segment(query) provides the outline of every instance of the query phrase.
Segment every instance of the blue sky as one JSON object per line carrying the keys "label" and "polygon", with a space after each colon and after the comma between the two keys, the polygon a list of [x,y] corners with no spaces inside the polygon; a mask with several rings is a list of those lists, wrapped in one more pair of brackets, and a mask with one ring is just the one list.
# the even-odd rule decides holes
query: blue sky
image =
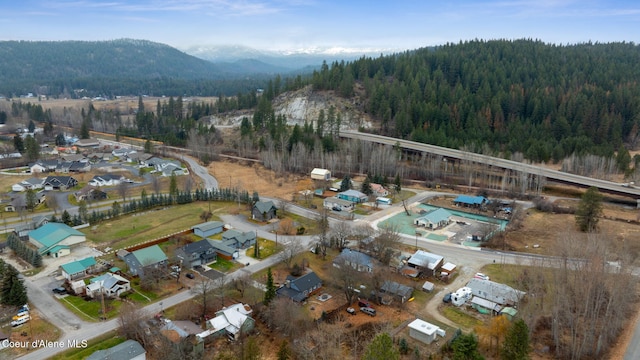
{"label": "blue sky", "polygon": [[17,0],[4,2],[0,6],[0,40],[107,40],[121,38],[144,39],[163,43],[182,49],[196,45],[243,45],[264,50],[293,50],[319,48],[334,48],[381,50],[387,49],[402,50],[473,39],[530,38],[558,44],[593,42],[630,41],[640,43],[640,1],[560,0],[494,0],[438,0],[352,1],[344,0],[64,0]]}

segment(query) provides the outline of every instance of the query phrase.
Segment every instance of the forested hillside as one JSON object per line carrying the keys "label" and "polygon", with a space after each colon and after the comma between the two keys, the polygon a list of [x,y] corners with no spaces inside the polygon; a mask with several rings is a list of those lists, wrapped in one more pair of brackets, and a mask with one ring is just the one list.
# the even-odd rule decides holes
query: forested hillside
{"label": "forested hillside", "polygon": [[447,45],[376,58],[362,58],[354,62],[326,64],[313,75],[312,82],[316,90],[334,90],[346,97],[353,96],[356,82],[363,84],[364,109],[378,120],[380,134],[454,148],[464,148],[476,152],[487,152],[486,145],[507,157],[517,152],[534,161],[557,161],[572,154],[583,155],[588,153],[609,157],[623,145],[633,149],[639,144],[638,128],[640,121],[640,48],[633,43],[585,44],[566,46],[549,45],[538,41],[522,40],[518,41],[474,41]]}
{"label": "forested hillside", "polygon": [[221,93],[232,95],[242,92],[254,91],[256,87],[261,87],[266,76],[245,76],[241,78],[222,67],[186,54],[166,45],[148,41],[123,39],[119,40],[95,42],[79,41],[45,42],[7,41],[0,42],[0,94],[7,96],[19,96],[30,92],[41,95],[73,97],[79,95],[73,90],[86,89],[81,95],[94,96],[137,95],[141,94],[174,96],[185,95],[217,95]]}

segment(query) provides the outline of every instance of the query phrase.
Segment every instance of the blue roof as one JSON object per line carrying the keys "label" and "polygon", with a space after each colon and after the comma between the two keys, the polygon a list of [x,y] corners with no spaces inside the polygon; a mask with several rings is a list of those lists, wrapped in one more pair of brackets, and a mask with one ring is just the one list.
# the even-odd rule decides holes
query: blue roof
{"label": "blue roof", "polygon": [[476,196],[460,195],[453,200],[455,202],[473,205],[480,205],[487,201],[487,198],[486,198],[482,196]]}
{"label": "blue roof", "polygon": [[67,224],[50,222],[41,227],[30,232],[29,236],[45,247],[48,248],[57,244],[70,236],[85,236],[83,233],[66,225]]}
{"label": "blue roof", "polygon": [[427,214],[421,217],[421,219],[423,219],[427,220],[432,223],[437,224],[444,221],[447,221],[452,215],[450,212],[442,208],[441,208],[434,210]]}
{"label": "blue roof", "polygon": [[78,261],[75,261],[61,265],[61,268],[68,274],[74,274],[79,273],[84,271],[88,268],[96,264],[95,257],[89,257]]}

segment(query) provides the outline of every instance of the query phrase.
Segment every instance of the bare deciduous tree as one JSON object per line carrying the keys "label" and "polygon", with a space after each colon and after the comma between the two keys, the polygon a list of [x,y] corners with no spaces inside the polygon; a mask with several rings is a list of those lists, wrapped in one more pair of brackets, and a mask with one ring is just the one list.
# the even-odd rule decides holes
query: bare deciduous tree
{"label": "bare deciduous tree", "polygon": [[158,176],[152,176],[151,179],[151,183],[153,190],[156,195],[160,194],[162,187],[160,180]]}
{"label": "bare deciduous tree", "polygon": [[126,338],[137,341],[145,348],[150,345],[150,339],[147,335],[146,327],[144,322],[148,316],[142,309],[133,303],[125,302],[120,308],[118,317],[119,329],[120,335]]}
{"label": "bare deciduous tree", "polygon": [[200,276],[197,281],[197,284],[191,289],[191,293],[195,295],[194,301],[199,304],[202,310],[201,318],[205,318],[208,310],[212,305],[215,295],[215,285],[214,281],[210,279],[205,276]]}
{"label": "bare deciduous tree", "polygon": [[388,224],[390,225],[382,226],[378,235],[375,239],[373,247],[373,251],[375,255],[383,264],[388,265],[390,262],[394,250],[396,246],[400,241],[401,238],[399,234],[399,231],[396,225]]}
{"label": "bare deciduous tree", "polygon": [[348,239],[353,233],[353,228],[351,225],[351,223],[343,220],[344,221],[340,221],[332,227],[330,236],[331,238],[332,247],[337,247],[335,248],[341,249],[345,247]]}
{"label": "bare deciduous tree", "polygon": [[121,181],[117,186],[117,190],[119,195],[122,197],[124,203],[126,200],[126,198],[128,194],[129,187],[129,183],[125,181]]}
{"label": "bare deciduous tree", "polygon": [[54,214],[58,214],[57,213],[60,208],[57,198],[54,193],[49,195],[51,196],[47,196],[45,200],[45,204],[46,204],[48,208],[54,211]]}
{"label": "bare deciduous tree", "polygon": [[289,270],[293,261],[293,260],[298,253],[302,252],[302,245],[299,239],[295,235],[292,239],[290,236],[288,241],[282,245],[282,250],[279,254],[280,260],[286,265]]}

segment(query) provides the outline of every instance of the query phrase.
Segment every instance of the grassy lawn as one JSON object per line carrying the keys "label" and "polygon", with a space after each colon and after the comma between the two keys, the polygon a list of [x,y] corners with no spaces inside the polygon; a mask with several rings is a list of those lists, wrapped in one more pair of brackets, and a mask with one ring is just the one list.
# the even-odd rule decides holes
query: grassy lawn
{"label": "grassy lawn", "polygon": [[233,261],[227,260],[222,258],[218,258],[215,263],[209,264],[208,267],[219,271],[225,273],[232,272],[238,269],[243,267],[243,265]]}
{"label": "grassy lawn", "polygon": [[114,330],[101,336],[88,341],[88,346],[85,348],[75,348],[69,349],[55,356],[48,358],[51,360],[82,360],[86,358],[96,351],[108,349],[125,341],[127,339],[117,336]]}
{"label": "grassy lawn", "polygon": [[[258,238],[257,242],[259,247],[259,259],[264,259],[275,254],[280,251],[276,246],[275,242],[266,239]],[[255,258],[255,252],[254,247],[251,247],[246,250],[246,255]]]}
{"label": "grassy lawn", "polygon": [[[140,242],[161,237],[170,234],[187,229],[202,222],[200,216],[203,211],[207,210],[209,205],[205,202],[198,202],[193,204],[176,205],[166,208],[149,211],[104,222],[82,230],[90,241],[114,248],[122,248],[136,244]],[[229,204],[211,202],[212,212],[223,209]]]}
{"label": "grassy lawn", "polygon": [[[99,320],[102,306],[101,301],[98,299],[90,301],[86,301],[82,298],[77,296],[67,296],[59,300],[63,305],[76,314],[85,320],[94,322]],[[121,304],[122,304],[120,300],[109,300],[105,299],[105,306],[107,310],[106,314],[107,320],[118,315]]]}
{"label": "grassy lawn", "polygon": [[36,268],[28,270],[22,273],[23,275],[28,277],[31,276],[35,275],[42,271],[45,268],[43,267],[39,267],[41,268]]}
{"label": "grassy lawn", "polygon": [[492,281],[505,284],[513,287],[517,289],[518,286],[516,282],[517,277],[519,276],[526,267],[521,265],[501,264],[490,264],[485,266],[480,270],[489,276]]}
{"label": "grassy lawn", "polygon": [[478,326],[483,324],[483,322],[476,318],[465,313],[458,308],[453,306],[447,306],[442,309],[443,315],[460,326],[461,328],[466,329],[472,329]]}
{"label": "grassy lawn", "polygon": [[[40,340],[55,341],[59,339],[62,334],[60,330],[52,324],[47,321],[36,316],[30,321],[28,323],[15,328],[8,328],[3,330],[8,334],[11,334],[11,341],[27,342],[30,343],[35,340]],[[0,352],[0,358],[5,359],[5,358],[12,359],[25,354],[27,349],[23,348],[15,348],[13,349],[9,349],[4,352]]]}

